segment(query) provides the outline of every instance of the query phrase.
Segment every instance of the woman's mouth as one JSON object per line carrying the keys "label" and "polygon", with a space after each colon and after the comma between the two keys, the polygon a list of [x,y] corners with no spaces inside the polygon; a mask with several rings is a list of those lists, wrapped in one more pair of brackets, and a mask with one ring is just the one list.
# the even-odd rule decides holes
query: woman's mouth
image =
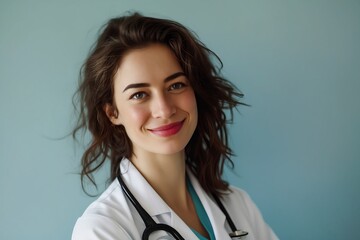
{"label": "woman's mouth", "polygon": [[180,131],[182,127],[185,120],[181,120],[183,121],[176,122],[158,127],[157,128],[147,129],[154,134],[162,137],[166,137],[174,135]]}

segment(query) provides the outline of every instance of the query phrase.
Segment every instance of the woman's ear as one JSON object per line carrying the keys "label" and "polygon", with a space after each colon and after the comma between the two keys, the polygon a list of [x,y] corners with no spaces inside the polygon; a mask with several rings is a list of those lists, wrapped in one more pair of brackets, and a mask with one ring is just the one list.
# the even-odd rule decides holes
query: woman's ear
{"label": "woman's ear", "polygon": [[103,109],[106,115],[109,119],[114,125],[120,125],[121,123],[117,110],[110,104],[108,103],[103,106]]}

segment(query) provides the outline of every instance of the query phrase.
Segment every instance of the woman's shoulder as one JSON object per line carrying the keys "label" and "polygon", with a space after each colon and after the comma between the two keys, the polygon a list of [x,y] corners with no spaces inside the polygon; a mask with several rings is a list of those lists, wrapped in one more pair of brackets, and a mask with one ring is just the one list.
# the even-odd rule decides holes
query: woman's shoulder
{"label": "woman's shoulder", "polygon": [[112,214],[114,214],[114,210],[116,210],[115,212],[119,210],[120,210],[118,201],[122,199],[122,193],[116,181],[113,181],[100,196],[87,207],[82,216],[85,216],[89,214],[102,214],[100,215],[111,217]]}
{"label": "woman's shoulder", "polygon": [[78,218],[74,227],[72,235],[72,240],[86,240],[91,239],[95,240],[106,239],[133,239],[122,226],[121,226],[113,219],[108,216],[104,216],[98,213],[91,213],[89,212]]}
{"label": "woman's shoulder", "polygon": [[132,217],[126,201],[119,185],[117,181],[113,181],[109,187],[93,202],[88,206],[82,215],[77,220],[73,230],[72,240],[99,239],[133,239],[128,233],[132,231],[128,228],[129,224],[122,224],[131,222]]}
{"label": "woman's shoulder", "polygon": [[230,185],[229,187],[230,193],[229,192],[228,197],[232,199],[241,200],[243,203],[248,204],[254,204],[254,203],[251,197],[246,190],[243,189],[235,186],[234,185]]}
{"label": "woman's shoulder", "polygon": [[251,213],[258,210],[256,205],[249,195],[246,191],[238,187],[231,185],[230,185],[228,190],[222,197],[223,200],[226,204],[228,206],[241,209],[242,214],[247,214],[249,218],[253,214]]}

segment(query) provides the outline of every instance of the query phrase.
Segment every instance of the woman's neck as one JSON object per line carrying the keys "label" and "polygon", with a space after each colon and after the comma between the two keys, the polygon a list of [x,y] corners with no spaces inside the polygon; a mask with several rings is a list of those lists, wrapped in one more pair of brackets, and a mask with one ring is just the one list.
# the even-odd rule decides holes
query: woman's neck
{"label": "woman's neck", "polygon": [[186,172],[185,153],[183,152],[171,155],[142,155],[138,154],[130,159],[134,165],[159,195],[171,208],[179,208],[184,209],[189,208],[189,200],[191,200],[186,189]]}
{"label": "woman's neck", "polygon": [[186,182],[186,169],[185,152],[172,155],[137,155],[132,157],[131,160],[134,165],[159,195],[176,214],[190,227],[200,233],[204,236],[208,236],[208,234],[201,223],[196,211],[195,206],[187,189]]}

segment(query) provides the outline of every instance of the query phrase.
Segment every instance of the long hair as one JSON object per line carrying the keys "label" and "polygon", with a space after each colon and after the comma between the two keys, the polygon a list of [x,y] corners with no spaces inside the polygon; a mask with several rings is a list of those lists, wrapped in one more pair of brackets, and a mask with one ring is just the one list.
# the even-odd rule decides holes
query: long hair
{"label": "long hair", "polygon": [[[114,76],[120,64],[124,54],[134,49],[141,48],[153,43],[164,44],[172,50],[190,82],[195,94],[198,112],[198,125],[193,135],[185,149],[187,160],[187,165],[197,178],[205,191],[212,194],[220,195],[228,189],[228,183],[221,179],[225,162],[229,163],[231,167],[235,166],[231,160],[232,152],[228,145],[227,122],[233,118],[233,110],[238,105],[243,103],[238,100],[244,96],[232,83],[220,76],[222,62],[215,53],[210,50],[189,30],[182,25],[172,20],[160,19],[142,16],[138,12],[131,15],[110,19],[103,27],[97,41],[93,47],[80,72],[79,87],[73,98],[74,104],[80,110],[77,124],[73,131],[73,135],[75,139],[81,129],[91,131],[91,142],[82,157],[81,183],[84,189],[84,181],[86,177],[96,186],[93,176],[93,173],[107,161],[111,161],[111,169],[110,180],[114,180],[119,172],[119,163],[123,157],[130,158],[132,154],[132,144],[125,131],[124,127],[111,124],[103,109],[104,105],[108,103],[113,103],[114,91]],[[212,64],[211,56],[218,60],[219,66]],[[227,116],[226,111],[231,115]]]}

